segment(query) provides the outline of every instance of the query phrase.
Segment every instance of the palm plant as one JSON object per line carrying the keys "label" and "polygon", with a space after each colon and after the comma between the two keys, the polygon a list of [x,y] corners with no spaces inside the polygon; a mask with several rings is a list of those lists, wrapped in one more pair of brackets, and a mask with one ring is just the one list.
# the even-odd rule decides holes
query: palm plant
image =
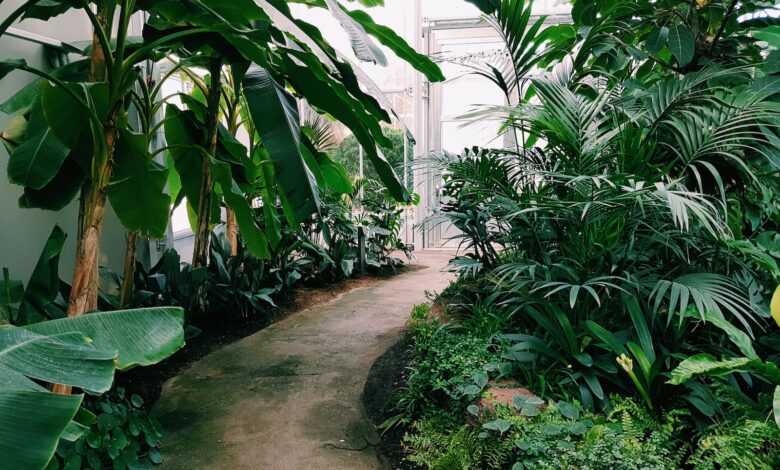
{"label": "palm plant", "polygon": [[[548,74],[533,81],[539,103],[520,105],[523,121],[512,121],[540,145],[518,151],[477,149],[444,160],[446,202],[442,213],[458,228],[471,251],[455,265],[488,277],[502,296],[500,303],[514,312],[515,326],[536,339],[522,341],[525,349],[534,353],[536,360],[559,362],[562,382],[576,384],[585,402],[605,398],[605,386],[636,390],[653,407],[668,376],[669,362],[685,351],[730,349],[720,342],[700,344],[691,340],[690,329],[700,322],[750,335],[765,322],[766,308],[746,286],[745,279],[761,279],[758,256],[734,248],[724,195],[733,185],[752,180],[750,162],[764,154],[777,112],[769,94],[738,83],[742,70],[701,72],[681,78],[671,78],[641,92],[575,77],[572,57]],[[617,357],[633,385],[615,379]],[[721,86],[724,76],[733,81],[730,88]]]}

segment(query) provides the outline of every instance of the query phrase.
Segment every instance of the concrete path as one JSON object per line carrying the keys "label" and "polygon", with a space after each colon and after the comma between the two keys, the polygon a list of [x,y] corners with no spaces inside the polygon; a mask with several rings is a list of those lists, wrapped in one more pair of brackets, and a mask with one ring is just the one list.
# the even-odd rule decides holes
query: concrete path
{"label": "concrete path", "polygon": [[363,410],[361,395],[371,364],[397,340],[413,305],[424,302],[426,290],[440,292],[449,282],[449,276],[441,270],[453,254],[444,252],[418,252],[415,264],[426,266],[370,286],[353,290],[332,301],[295,314],[257,333],[209,355],[166,383],[155,411],[165,430],[163,445],[164,469],[218,469],[321,470],[378,469],[380,465],[372,446],[379,440]]}

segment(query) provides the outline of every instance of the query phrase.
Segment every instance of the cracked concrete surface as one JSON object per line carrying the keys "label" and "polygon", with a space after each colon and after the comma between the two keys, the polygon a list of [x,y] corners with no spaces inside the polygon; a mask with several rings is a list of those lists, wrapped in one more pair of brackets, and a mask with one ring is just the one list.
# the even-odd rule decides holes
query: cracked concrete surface
{"label": "cracked concrete surface", "polygon": [[375,360],[397,340],[413,305],[424,302],[426,291],[440,292],[449,282],[451,276],[441,271],[453,253],[441,252],[419,252],[414,264],[425,266],[371,286],[349,291],[334,300],[302,311],[209,355],[166,383],[154,412],[165,430],[163,445],[164,469],[234,469],[305,470],[380,469],[380,464],[373,447],[379,439],[363,409],[361,395],[369,369]]}

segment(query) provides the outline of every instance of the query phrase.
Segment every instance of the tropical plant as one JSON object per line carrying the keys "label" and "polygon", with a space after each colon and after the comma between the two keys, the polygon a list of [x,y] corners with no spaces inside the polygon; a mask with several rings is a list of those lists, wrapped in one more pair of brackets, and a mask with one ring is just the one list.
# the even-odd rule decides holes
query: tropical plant
{"label": "tropical plant", "polygon": [[[80,190],[84,190],[77,261],[70,297],[69,315],[77,315],[97,308],[98,247],[107,198],[128,230],[158,237],[164,234],[170,200],[164,192],[165,171],[153,164],[147,138],[129,125],[128,107],[133,101],[135,83],[144,84],[138,65],[173,52],[195,65],[205,65],[210,71],[202,129],[180,122],[181,142],[174,139],[176,167],[190,202],[199,209],[195,266],[205,265],[211,209],[211,194],[215,184],[233,211],[254,254],[268,256],[266,236],[254,227],[247,201],[229,166],[215,158],[220,138],[220,112],[223,59],[230,64],[237,96],[239,82],[255,129],[263,139],[266,161],[272,162],[286,214],[295,225],[317,210],[317,200],[305,152],[294,102],[286,87],[309,99],[310,105],[350,126],[395,197],[402,200],[407,196],[388,164],[376,150],[376,143],[388,144],[378,122],[391,120],[375,99],[361,91],[356,74],[310,25],[293,17],[286,1],[243,0],[239,9],[233,2],[194,2],[190,5],[172,1],[119,0],[94,2],[55,1],[43,3],[33,0],[16,7],[0,26],[0,36],[18,19],[36,18],[45,20],[74,9],[82,11],[91,22],[95,36],[90,47],[72,49],[86,58],[50,73],[30,67],[22,60],[4,60],[0,66],[0,78],[17,69],[43,77],[6,102],[2,110],[18,114],[2,141],[13,150],[8,172],[12,182],[26,187],[21,205],[57,210],[68,204]],[[370,34],[435,81],[443,79],[437,66],[417,53],[388,28],[378,25],[363,11],[352,12],[331,1],[307,3],[331,10],[351,33],[359,58],[384,62],[382,53],[369,38]],[[128,39],[129,20],[138,10],[150,13],[142,42]],[[144,208],[137,205],[138,187],[148,192],[143,199],[156,202]],[[278,46],[276,39],[286,37],[294,47]],[[148,96],[136,101],[149,104]]]}
{"label": "tropical plant", "polygon": [[0,326],[0,432],[4,437],[0,444],[5,464],[11,468],[44,469],[51,460],[60,439],[75,441],[87,430],[81,422],[90,420],[78,414],[84,395],[63,395],[52,393],[40,384],[57,383],[79,388],[90,393],[104,393],[111,388],[114,371],[154,364],[171,355],[184,344],[183,323],[183,310],[176,308],[156,308],[150,309],[96,313],[76,318],[66,318],[32,324],[25,327]]}
{"label": "tropical plant", "polygon": [[56,453],[60,468],[79,468],[102,469],[109,465],[113,468],[130,469],[140,465],[159,464],[163,462],[159,447],[162,437],[161,427],[150,414],[141,396],[129,393],[122,387],[117,387],[109,392],[98,397],[87,396],[84,402],[84,410],[94,414],[94,418],[90,417],[87,430],[74,442],[61,440]]}
{"label": "tropical plant", "polygon": [[[17,20],[31,18],[46,20],[70,10],[79,10],[89,19],[94,35],[90,46],[83,48],[72,47],[72,51],[85,58],[51,73],[31,67],[23,60],[7,60],[2,63],[0,78],[17,69],[42,77],[4,103],[4,111],[17,113],[16,121],[25,129],[15,143],[8,166],[10,181],[25,187],[25,192],[20,201],[21,206],[58,210],[67,205],[81,190],[82,200],[76,261],[67,314],[75,316],[97,308],[98,275],[97,266],[100,237],[107,199],[128,229],[159,237],[163,235],[167,222],[168,205],[161,184],[147,184],[155,178],[144,136],[136,134],[128,123],[127,111],[133,86],[140,77],[139,64],[151,58],[155,48],[187,36],[187,32],[161,38],[154,44],[140,44],[128,40],[130,17],[141,7],[136,1],[97,1],[94,12],[90,2],[24,2],[5,19],[0,27],[0,36]],[[143,207],[136,204],[139,197],[160,203]]]}

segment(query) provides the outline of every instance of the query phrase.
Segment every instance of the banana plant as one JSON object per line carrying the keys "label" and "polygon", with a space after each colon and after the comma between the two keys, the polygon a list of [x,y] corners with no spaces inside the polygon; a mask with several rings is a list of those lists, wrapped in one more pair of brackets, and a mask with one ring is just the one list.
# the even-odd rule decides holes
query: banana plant
{"label": "banana plant", "polygon": [[0,326],[0,436],[0,450],[5,468],[32,469],[45,469],[53,456],[60,439],[75,440],[86,430],[77,417],[84,394],[64,395],[52,393],[41,384],[50,383],[66,384],[90,393],[104,393],[111,387],[115,370],[124,370],[132,367],[152,365],[176,352],[184,343],[183,310],[178,308],[154,308],[137,310],[100,313],[33,324],[26,327]]}
{"label": "banana plant", "polygon": [[[233,96],[239,96],[256,132],[249,133],[263,148],[262,153],[251,149],[252,159],[264,158],[268,166],[262,173],[272,173],[277,197],[281,200],[284,212],[292,225],[297,225],[319,210],[317,169],[305,138],[302,134],[295,95],[323,114],[329,114],[351,128],[378,169],[381,177],[398,200],[409,197],[390,166],[377,150],[377,143],[387,144],[379,122],[390,122],[389,116],[375,98],[362,90],[356,72],[324,39],[316,28],[294,17],[286,1],[245,0],[239,5],[243,15],[235,15],[235,9],[227,9],[217,2],[211,2],[207,8],[216,15],[208,16],[171,1],[154,2],[157,15],[149,23],[148,36],[186,28],[210,27],[221,19],[229,20],[232,29],[203,53],[194,41],[184,41],[176,51],[177,55],[200,56],[216,53],[231,65]],[[390,29],[376,24],[363,12],[352,14],[335,2],[314,2],[315,6],[329,8],[355,36],[353,43],[357,52],[370,42],[369,33],[435,81],[443,79],[438,67],[425,57],[415,52]],[[173,152],[174,160],[195,159],[214,154],[185,148],[205,144],[193,141],[193,133],[186,134],[182,122],[193,109],[171,110],[166,119],[166,132],[179,150]],[[180,174],[189,200],[198,201],[196,240],[196,261],[203,255],[208,239],[206,230],[208,215],[217,205],[204,203],[213,196],[206,181],[197,188],[183,181],[193,175]],[[258,239],[253,254],[267,257],[264,241]],[[203,182],[211,170],[204,166],[199,176]],[[379,47],[365,46],[378,57]],[[234,73],[237,66],[242,66],[240,75]],[[216,68],[208,76],[218,77]],[[225,103],[225,111],[230,111],[230,103]],[[223,119],[231,118],[223,112]]]}
{"label": "banana plant", "polygon": [[42,80],[25,89],[26,95],[14,97],[26,103],[19,112],[25,128],[10,157],[8,170],[10,181],[24,187],[21,206],[60,209],[67,205],[81,192],[80,226],[75,266],[67,313],[73,317],[97,308],[97,265],[100,239],[106,207],[109,201],[126,228],[159,237],[165,234],[167,207],[157,204],[141,207],[138,203],[138,196],[145,201],[165,201],[160,185],[149,183],[155,176],[143,137],[136,134],[128,124],[128,104],[133,85],[140,73],[139,64],[151,58],[157,47],[193,34],[190,30],[163,37],[146,44],[131,40],[128,34],[131,16],[139,10],[139,3],[134,0],[105,0],[94,2],[71,0],[41,2],[31,0],[20,4],[0,25],[0,37],[16,20],[31,18],[46,20],[71,10],[80,11],[89,20],[93,30],[93,41],[85,47],[72,46],[85,58],[71,65],[68,74],[47,72],[30,66],[22,59],[4,60],[0,65],[0,79],[14,70],[38,75]]}

